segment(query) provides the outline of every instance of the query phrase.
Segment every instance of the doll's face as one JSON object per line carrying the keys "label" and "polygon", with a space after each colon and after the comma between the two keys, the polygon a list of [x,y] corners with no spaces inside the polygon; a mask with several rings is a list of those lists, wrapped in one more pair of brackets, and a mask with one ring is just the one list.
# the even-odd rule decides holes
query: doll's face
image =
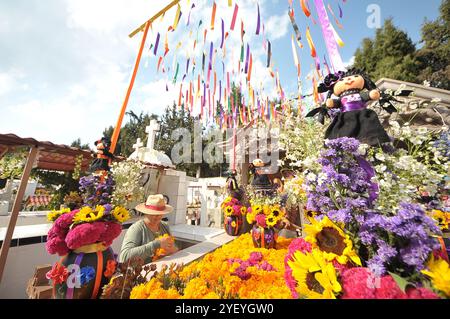
{"label": "doll's face", "polygon": [[352,76],[344,77],[339,81],[335,84],[334,89],[333,91],[334,95],[339,96],[344,92],[350,90],[357,89],[362,90],[364,87],[364,80],[362,76],[358,75],[354,75]]}

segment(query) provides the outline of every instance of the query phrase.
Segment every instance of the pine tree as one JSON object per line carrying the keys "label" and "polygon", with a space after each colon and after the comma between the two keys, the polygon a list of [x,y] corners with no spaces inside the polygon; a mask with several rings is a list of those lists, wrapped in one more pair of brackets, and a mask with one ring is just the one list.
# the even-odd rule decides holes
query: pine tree
{"label": "pine tree", "polygon": [[449,41],[450,35],[450,0],[445,0],[441,3],[440,10],[440,15],[436,21],[426,21],[422,27],[422,40],[423,46],[417,53],[417,59],[420,61],[422,69],[418,77],[420,81],[429,81],[431,86],[450,90],[450,45]]}

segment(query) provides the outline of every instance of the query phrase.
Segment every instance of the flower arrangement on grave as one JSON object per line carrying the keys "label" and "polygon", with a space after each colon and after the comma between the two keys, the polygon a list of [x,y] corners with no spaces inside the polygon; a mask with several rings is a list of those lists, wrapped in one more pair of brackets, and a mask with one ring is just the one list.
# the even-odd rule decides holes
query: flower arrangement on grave
{"label": "flower arrangement on grave", "polygon": [[280,205],[275,205],[259,204],[255,201],[251,201],[252,205],[248,210],[247,217],[247,222],[253,226],[251,233],[253,241],[255,247],[260,248],[275,248],[277,239],[277,232],[275,227],[283,220],[285,214]]}
{"label": "flower arrangement on grave", "polygon": [[239,235],[241,229],[243,224],[243,218],[247,213],[247,208],[237,199],[229,196],[222,202],[221,207],[222,212],[224,215],[224,227],[226,232],[231,236],[235,236]]}
{"label": "flower arrangement on grave", "polygon": [[[308,210],[318,212],[309,218],[313,225],[304,226],[307,238],[294,240],[286,258],[286,282],[294,297],[305,298],[431,298],[448,297],[443,285],[446,281],[448,262],[443,256],[445,249],[441,248],[437,239],[442,234],[436,222],[427,215],[423,206],[414,202],[415,196],[406,197],[409,201],[387,202],[385,193],[391,191],[380,179],[389,174],[396,175],[389,169],[381,176],[377,169],[372,170],[372,164],[381,165],[366,154],[372,151],[351,137],[325,141],[325,146],[318,160],[320,168],[314,167],[305,173],[307,186]],[[382,161],[390,153],[376,151],[378,161]]]}
{"label": "flower arrangement on grave", "polygon": [[177,265],[164,266],[160,271],[150,277],[148,282],[135,286],[130,295],[130,299],[159,299],[164,298],[201,299],[285,299],[292,298],[289,289],[285,284],[284,277],[284,257],[287,252],[287,248],[293,239],[280,238],[276,249],[254,248],[250,234],[244,234],[229,243],[206,255],[200,260],[185,266]]}
{"label": "flower arrangement on grave", "polygon": [[131,218],[128,210],[120,206],[114,206],[110,204],[110,197],[114,183],[113,179],[109,176],[100,181],[100,176],[90,176],[80,179],[80,188],[84,202],[81,207],[73,210],[69,208],[50,212],[47,217],[53,224],[47,235],[46,248],[49,254],[57,254],[63,257],[54,266],[47,276],[52,282],[54,289],[54,298],[77,299],[98,298],[102,293],[101,289],[113,274],[117,265],[115,255],[110,246],[115,238],[121,234],[122,228],[122,223]]}

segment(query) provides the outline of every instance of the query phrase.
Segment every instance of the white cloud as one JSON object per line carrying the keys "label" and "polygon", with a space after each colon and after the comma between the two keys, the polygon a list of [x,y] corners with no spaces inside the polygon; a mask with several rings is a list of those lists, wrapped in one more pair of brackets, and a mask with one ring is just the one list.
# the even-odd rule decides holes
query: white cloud
{"label": "white cloud", "polygon": [[[0,133],[12,133],[60,143],[69,143],[79,137],[85,142],[90,142],[98,138],[107,126],[114,125],[125,95],[140,42],[141,33],[132,39],[128,38],[128,34],[166,4],[168,0],[135,0],[131,1],[113,0],[49,0],[44,3],[37,0],[18,0],[13,2],[0,4],[0,58],[2,62],[0,69]],[[154,42],[157,32],[161,32],[160,51],[163,46],[163,36],[173,21],[176,10],[172,9],[163,19],[155,23],[148,36],[145,53],[127,109],[161,114],[164,108],[178,98],[179,87],[171,84],[173,69],[167,74],[156,74],[156,57],[148,51],[150,44]],[[261,82],[264,93],[272,96],[275,82],[270,76],[266,66],[266,53],[262,46],[262,36],[256,36],[256,0],[240,0],[239,5],[239,14],[235,29],[227,41],[227,69],[231,64],[231,48],[235,49],[234,56],[236,62],[240,48],[240,20],[244,21],[246,30],[245,41],[250,42],[253,56],[252,86],[259,89]],[[180,65],[179,81],[184,73],[186,55],[195,53],[197,65],[201,65],[202,33],[203,28],[210,25],[211,11],[211,1],[197,0],[191,16],[192,37],[196,37],[196,27],[200,18],[204,22],[199,35],[199,43],[194,53],[189,47],[193,41],[185,27],[191,4],[183,3],[179,30],[169,34],[170,51],[166,67],[172,66],[176,44],[181,41],[183,45],[177,54]],[[265,0],[259,2],[267,37],[272,41],[287,34],[289,23],[288,15],[272,15],[264,9]],[[227,1],[216,1],[218,5],[214,32],[208,30],[208,41],[220,42],[220,18],[225,19],[225,26],[228,31],[233,9],[227,7]],[[222,52],[219,48],[216,66],[220,70]],[[165,83],[169,83],[169,92],[166,92]],[[24,21],[19,26],[15,21]],[[144,67],[148,59],[148,68]],[[26,70],[26,74],[18,71]]]}
{"label": "white cloud", "polygon": [[270,39],[275,40],[279,39],[283,37],[287,34],[290,21],[289,20],[288,13],[281,15],[274,15],[270,17],[267,21],[266,26],[266,31]]}

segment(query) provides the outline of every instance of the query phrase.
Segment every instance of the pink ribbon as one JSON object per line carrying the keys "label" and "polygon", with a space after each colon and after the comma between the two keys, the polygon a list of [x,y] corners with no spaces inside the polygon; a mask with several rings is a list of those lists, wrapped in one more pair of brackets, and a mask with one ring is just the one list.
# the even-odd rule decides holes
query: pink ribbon
{"label": "pink ribbon", "polygon": [[314,0],[317,12],[322,30],[327,49],[330,60],[334,71],[343,71],[346,69],[344,65],[340,54],[338,50],[337,45],[332,28],[326,10],[323,0]]}

